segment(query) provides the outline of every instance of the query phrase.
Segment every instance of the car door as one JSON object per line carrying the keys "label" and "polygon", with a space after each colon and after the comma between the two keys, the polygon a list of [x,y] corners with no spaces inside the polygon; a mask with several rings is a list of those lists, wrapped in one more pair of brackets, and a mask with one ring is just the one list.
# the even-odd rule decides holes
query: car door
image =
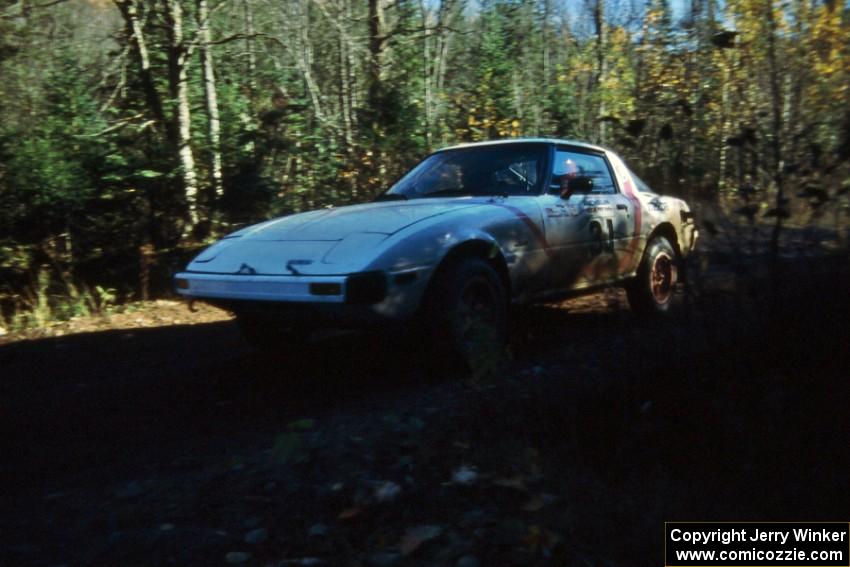
{"label": "car door", "polygon": [[550,155],[548,146],[537,144],[528,144],[530,151],[513,150],[506,156],[494,155],[488,164],[486,177],[481,180],[481,191],[489,196],[486,204],[506,211],[507,215],[500,217],[485,229],[497,238],[506,253],[506,258],[512,277],[512,290],[516,295],[535,294],[547,288],[549,261],[553,251],[546,240],[539,197],[544,182],[548,179]]}
{"label": "car door", "polygon": [[[608,162],[604,153],[569,147],[558,146],[555,150],[549,191],[541,199],[547,240],[553,250],[549,279],[551,289],[576,289],[608,281],[617,273],[616,259],[617,239],[628,231],[629,205],[621,199]],[[579,176],[591,178],[593,185],[592,192],[585,194],[572,194],[567,199],[561,198],[561,189],[566,180]]]}

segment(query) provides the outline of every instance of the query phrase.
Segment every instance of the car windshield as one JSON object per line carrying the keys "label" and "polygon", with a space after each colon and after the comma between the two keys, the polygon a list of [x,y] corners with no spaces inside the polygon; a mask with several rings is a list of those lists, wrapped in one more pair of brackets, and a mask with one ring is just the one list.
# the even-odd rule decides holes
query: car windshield
{"label": "car windshield", "polygon": [[379,198],[386,199],[408,199],[449,196],[500,195],[531,195],[539,193],[548,153],[546,144],[508,144],[499,146],[483,146],[463,148],[439,152],[428,157],[407,174]]}

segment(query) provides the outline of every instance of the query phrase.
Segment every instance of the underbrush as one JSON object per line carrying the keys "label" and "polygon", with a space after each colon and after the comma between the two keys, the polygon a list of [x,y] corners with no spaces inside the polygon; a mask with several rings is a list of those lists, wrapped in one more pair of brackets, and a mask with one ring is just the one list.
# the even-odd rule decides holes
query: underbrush
{"label": "underbrush", "polygon": [[60,289],[52,282],[50,271],[41,268],[35,274],[30,285],[23,287],[19,293],[0,297],[7,305],[5,316],[0,319],[9,332],[19,332],[27,329],[43,327],[55,322],[66,321],[75,317],[102,314],[118,307],[118,293],[116,289],[97,285],[90,287],[84,284],[76,284],[67,280],[60,282]]}
{"label": "underbrush", "polygon": [[135,302],[170,296],[172,274],[184,266],[187,260],[198,252],[199,245],[189,245],[155,252],[149,246],[119,255],[99,257],[89,262],[74,266],[67,262],[54,259],[45,263],[34,262],[30,256],[22,255],[15,263],[0,253],[0,334],[32,331],[79,317],[109,314],[133,309]]}

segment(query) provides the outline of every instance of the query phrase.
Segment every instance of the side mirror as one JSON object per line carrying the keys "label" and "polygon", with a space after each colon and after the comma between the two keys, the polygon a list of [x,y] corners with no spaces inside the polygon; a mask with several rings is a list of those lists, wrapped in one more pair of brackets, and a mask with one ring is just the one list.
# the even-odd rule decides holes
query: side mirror
{"label": "side mirror", "polygon": [[588,194],[592,192],[593,188],[593,181],[591,177],[585,176],[572,177],[562,176],[560,181],[561,185],[561,191],[560,195],[562,199],[567,199],[574,194]]}

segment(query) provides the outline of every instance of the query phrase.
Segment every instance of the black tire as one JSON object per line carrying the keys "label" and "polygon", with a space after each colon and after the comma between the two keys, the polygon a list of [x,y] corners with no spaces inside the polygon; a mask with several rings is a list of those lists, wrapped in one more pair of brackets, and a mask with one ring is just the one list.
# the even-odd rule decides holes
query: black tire
{"label": "black tire", "polygon": [[656,236],[648,243],[635,278],[626,287],[628,301],[633,311],[642,315],[661,315],[669,313],[673,304],[675,287],[678,280],[679,258],[674,248],[664,236]]}
{"label": "black tire", "polygon": [[476,359],[489,353],[500,352],[506,340],[508,307],[506,290],[496,271],[485,261],[476,257],[468,257],[453,261],[440,269],[436,275],[426,299],[424,316],[432,344],[439,353],[458,357],[468,366],[474,366]]}
{"label": "black tire", "polygon": [[286,354],[294,352],[306,343],[311,333],[308,329],[300,329],[285,326],[270,318],[254,314],[238,313],[236,317],[239,328],[246,341],[253,347],[258,350],[269,353]]}

